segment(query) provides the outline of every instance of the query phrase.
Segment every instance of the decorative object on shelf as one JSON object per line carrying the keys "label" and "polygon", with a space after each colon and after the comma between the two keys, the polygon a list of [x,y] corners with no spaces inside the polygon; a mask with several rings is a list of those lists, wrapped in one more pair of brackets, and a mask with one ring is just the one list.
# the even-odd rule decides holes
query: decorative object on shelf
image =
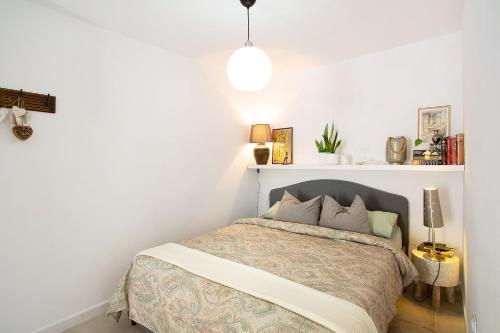
{"label": "decorative object on shelf", "polygon": [[324,129],[321,141],[315,140],[316,147],[320,155],[320,159],[326,164],[330,164],[335,165],[340,164],[340,155],[336,153],[338,149],[342,143],[342,139],[338,139],[338,129],[335,128],[333,120],[332,125],[329,131],[329,124],[327,123]]}
{"label": "decorative object on shelf", "polygon": [[442,138],[440,134],[439,135],[439,130],[434,130],[434,134],[431,139],[434,146],[433,148],[436,148],[439,143],[441,142]]}
{"label": "decorative object on shelf", "polygon": [[347,154],[341,154],[340,157],[340,164],[343,165],[349,165],[353,164],[352,161],[352,156]]}
{"label": "decorative object on shelf", "polygon": [[358,165],[364,165],[368,159],[368,155],[369,149],[365,147],[361,147],[360,149],[359,147],[355,153],[355,164]]}
{"label": "decorative object on shelf", "polygon": [[257,143],[257,145],[254,149],[254,155],[257,165],[263,165],[267,164],[269,158],[270,152],[269,148],[264,144],[267,142],[272,142],[272,138],[270,126],[269,124],[256,124],[251,127],[250,139],[250,143]]}
{"label": "decorative object on shelf", "polygon": [[247,40],[244,47],[240,48],[232,54],[227,65],[227,72],[228,78],[235,89],[242,91],[257,91],[262,89],[267,85],[271,78],[272,74],[272,65],[268,56],[260,49],[254,46],[250,39],[250,20],[249,9],[255,4],[256,0],[240,0],[241,4],[247,9]]}
{"label": "decorative object on shelf", "polygon": [[407,142],[405,136],[400,136],[396,137],[388,137],[386,144],[386,159],[390,164],[394,164],[398,165],[402,164],[406,161],[407,153]]}
{"label": "decorative object on shelf", "polygon": [[[456,164],[455,155],[459,156],[458,155],[458,146],[453,137],[442,137],[438,130],[434,130],[434,134],[431,139],[433,141],[429,145],[429,150],[417,149],[413,150],[413,157],[412,164],[421,165],[439,165]],[[463,144],[462,146],[462,154],[463,152]],[[457,149],[453,148],[457,145]],[[463,134],[462,136],[462,142],[463,140]]]}
{"label": "decorative object on shelf", "polygon": [[451,105],[441,106],[421,108],[418,109],[418,138],[420,138],[416,140],[421,140],[421,143],[432,143],[432,136],[438,135],[442,137],[446,137],[450,135],[450,123]]}
{"label": "decorative object on shelf", "polygon": [[443,165],[443,157],[441,152],[439,151],[421,150],[413,150],[413,158],[411,164],[416,165]]}
{"label": "decorative object on shelf", "polygon": [[293,163],[293,127],[287,128],[274,129],[272,132],[273,152],[272,157],[272,163],[275,164],[284,164],[284,165]]}
{"label": "decorative object on shelf", "polygon": [[436,261],[443,261],[444,257],[436,251],[435,232],[435,228],[441,228],[444,226],[439,196],[437,188],[424,188],[423,194],[424,206],[424,226],[430,228],[432,235],[432,248],[429,253],[425,254],[424,257],[429,260]]}
{"label": "decorative object on shelf", "polygon": [[417,149],[413,150],[413,157],[412,164],[419,165],[464,165],[465,161],[464,154],[464,135],[461,133],[454,136],[450,136],[442,138],[436,135],[433,138],[433,142],[428,150]]}

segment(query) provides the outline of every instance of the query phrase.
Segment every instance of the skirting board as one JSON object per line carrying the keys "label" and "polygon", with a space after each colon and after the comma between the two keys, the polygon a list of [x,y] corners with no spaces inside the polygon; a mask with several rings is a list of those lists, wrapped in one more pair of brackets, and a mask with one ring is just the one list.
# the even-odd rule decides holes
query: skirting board
{"label": "skirting board", "polygon": [[94,318],[105,313],[108,306],[109,300],[103,302],[90,307],[74,314],[68,316],[51,324],[36,330],[32,331],[32,333],[59,333],[74,327],[78,325]]}

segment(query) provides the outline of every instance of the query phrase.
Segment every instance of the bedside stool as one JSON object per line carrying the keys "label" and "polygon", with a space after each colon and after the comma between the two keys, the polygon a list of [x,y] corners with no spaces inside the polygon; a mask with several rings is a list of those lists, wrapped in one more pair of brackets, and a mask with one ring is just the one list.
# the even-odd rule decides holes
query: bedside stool
{"label": "bedside stool", "polygon": [[[445,286],[448,302],[450,303],[454,303],[454,289],[459,283],[459,259],[456,255],[451,258],[447,258],[439,264],[441,265],[438,279],[436,281],[432,293],[432,305],[438,309],[440,306],[440,288]],[[419,272],[420,278],[415,289],[415,297],[420,298],[425,285],[424,284],[432,285],[438,273],[439,263],[424,258],[425,252],[414,249],[412,251],[412,261]]]}

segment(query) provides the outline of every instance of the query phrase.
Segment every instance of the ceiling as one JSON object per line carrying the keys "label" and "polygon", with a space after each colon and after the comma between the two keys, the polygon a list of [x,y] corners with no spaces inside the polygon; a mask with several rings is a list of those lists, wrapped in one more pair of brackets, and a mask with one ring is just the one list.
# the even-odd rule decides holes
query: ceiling
{"label": "ceiling", "polygon": [[[255,45],[264,49],[284,50],[321,59],[325,62],[333,62],[426,39],[460,30],[463,5],[463,0],[273,0],[259,0],[251,10],[252,39]],[[32,0],[46,7],[54,9],[106,29],[191,57],[197,58],[242,46],[246,39],[246,11],[237,0]]]}

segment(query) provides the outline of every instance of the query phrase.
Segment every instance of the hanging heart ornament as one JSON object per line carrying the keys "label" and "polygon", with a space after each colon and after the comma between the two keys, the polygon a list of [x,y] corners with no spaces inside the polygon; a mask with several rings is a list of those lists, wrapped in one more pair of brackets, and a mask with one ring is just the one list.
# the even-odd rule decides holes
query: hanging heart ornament
{"label": "hanging heart ornament", "polygon": [[31,126],[27,125],[27,112],[25,108],[25,104],[22,95],[22,90],[21,94],[18,98],[16,107],[15,104],[12,108],[13,122],[12,132],[20,140],[24,141],[30,138],[33,134],[33,130]]}
{"label": "hanging heart ornament", "polygon": [[22,107],[14,106],[12,108],[12,112],[16,117],[20,117],[25,115],[27,110]]}
{"label": "hanging heart ornament", "polygon": [[12,131],[15,136],[19,139],[23,141],[27,140],[28,139],[32,136],[33,132],[33,128],[32,130],[31,126],[23,125],[17,125],[12,127]]}

